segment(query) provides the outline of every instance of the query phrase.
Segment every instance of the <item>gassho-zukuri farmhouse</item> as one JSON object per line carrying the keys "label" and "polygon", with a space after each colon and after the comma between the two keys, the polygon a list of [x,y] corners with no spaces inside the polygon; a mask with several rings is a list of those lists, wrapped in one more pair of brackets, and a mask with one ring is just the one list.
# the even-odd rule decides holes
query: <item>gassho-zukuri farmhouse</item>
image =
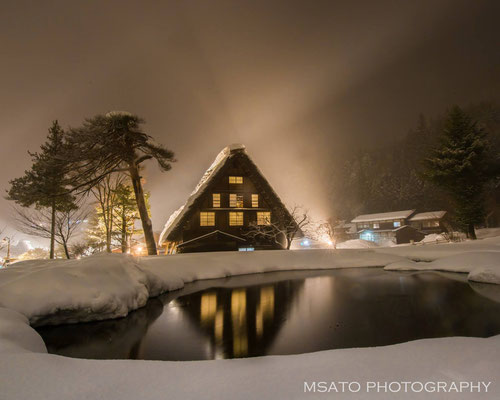
{"label": "gassho-zukuri farmhouse", "polygon": [[273,224],[288,223],[295,220],[247,153],[244,145],[234,144],[223,149],[203,176],[185,204],[170,216],[159,238],[159,245],[168,253],[178,253],[216,251],[248,251],[262,249],[281,249],[285,247],[285,238],[277,241],[263,236],[248,235],[249,230]]}

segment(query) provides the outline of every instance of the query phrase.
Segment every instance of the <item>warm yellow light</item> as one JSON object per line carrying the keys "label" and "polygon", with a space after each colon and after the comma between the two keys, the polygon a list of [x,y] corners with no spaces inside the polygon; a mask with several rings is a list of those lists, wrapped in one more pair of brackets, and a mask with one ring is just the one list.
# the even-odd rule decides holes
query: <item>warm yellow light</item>
{"label": "warm yellow light", "polygon": [[204,293],[201,298],[201,321],[206,324],[211,323],[215,315],[217,306],[217,298],[215,293]]}

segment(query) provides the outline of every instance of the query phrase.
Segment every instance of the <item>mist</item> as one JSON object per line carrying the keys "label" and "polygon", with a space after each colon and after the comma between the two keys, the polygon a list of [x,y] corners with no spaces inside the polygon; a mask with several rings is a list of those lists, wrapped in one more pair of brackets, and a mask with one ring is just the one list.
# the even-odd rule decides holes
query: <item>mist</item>
{"label": "mist", "polygon": [[[170,214],[183,203],[220,150],[231,143],[244,143],[251,157],[286,204],[303,204],[316,218],[328,218],[330,207],[324,171],[335,157],[361,147],[393,142],[404,136],[414,126],[420,113],[430,116],[438,115],[454,104],[468,104],[481,101],[499,101],[500,86],[497,18],[500,8],[498,1],[430,1],[413,2],[305,1],[185,1],[181,2],[91,1],[4,2],[0,16],[2,62],[0,66],[2,133],[0,187],[4,194],[9,182],[31,166],[27,150],[36,151],[44,140],[52,120],[58,119],[63,127],[78,126],[84,118],[114,110],[128,110],[146,119],[145,131],[174,152],[178,160],[171,171],[163,174],[151,161],[144,172],[146,190],[150,191],[154,230],[159,232]],[[8,202],[2,198],[0,219],[13,230]]]}

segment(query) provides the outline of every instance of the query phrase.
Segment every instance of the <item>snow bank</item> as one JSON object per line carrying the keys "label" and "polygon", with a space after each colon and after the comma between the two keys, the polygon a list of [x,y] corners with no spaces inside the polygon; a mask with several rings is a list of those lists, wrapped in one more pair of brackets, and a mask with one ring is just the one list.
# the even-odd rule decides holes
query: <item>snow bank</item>
{"label": "snow bank", "polygon": [[137,266],[137,262],[133,257],[115,254],[94,256],[77,260],[34,260],[18,263],[0,270],[0,305],[17,311],[29,318],[30,322],[35,325],[81,322],[85,321],[106,319],[126,316],[129,311],[144,306],[149,296],[148,274]]}
{"label": "snow bank", "polygon": [[434,234],[429,234],[424,237],[419,243],[431,243],[442,242],[447,241],[447,240],[443,234],[439,234],[433,233]]}
{"label": "snow bank", "polygon": [[375,248],[379,246],[374,242],[361,239],[351,239],[353,240],[349,240],[339,243],[336,245],[337,249],[358,249]]}
{"label": "snow bank", "polygon": [[[170,256],[145,257],[137,259],[127,255],[114,254],[93,256],[77,260],[35,260],[18,263],[0,270],[0,306],[15,310],[26,316],[32,325],[71,323],[122,317],[145,304],[147,299],[167,291],[184,288],[184,284],[198,280],[221,278],[230,276],[274,271],[368,267],[385,267],[389,270],[436,270],[469,273],[469,280],[500,284],[500,244],[498,238],[466,243],[417,246],[402,246],[356,250],[342,249],[333,250],[317,249],[306,251],[284,251],[224,252],[181,254]],[[418,260],[432,261],[422,263]]]}
{"label": "snow bank", "polygon": [[500,284],[500,252],[492,251],[488,252],[472,252],[462,253],[438,259],[431,262],[417,262],[410,260],[404,260],[389,264],[383,269],[390,270],[397,270],[401,271],[416,270],[431,270],[455,272],[464,273],[468,273],[468,280],[478,282]]}
{"label": "snow bank", "polygon": [[285,270],[320,269],[382,266],[400,260],[399,256],[366,252],[346,252],[329,250],[287,251],[232,252],[183,254],[168,256],[147,257],[138,260],[128,255],[115,254],[93,256],[77,260],[32,260],[15,264],[11,267],[0,270],[0,306],[15,310],[28,317],[32,325],[71,323],[122,317],[132,310],[143,307],[149,297],[156,296],[163,292],[182,288],[185,284],[196,280],[220,278],[235,275]]}
{"label": "snow bank", "polygon": [[[118,400],[146,400],[200,398],[221,399],[296,399],[333,396],[337,399],[354,399],[393,398],[416,399],[466,398],[498,399],[500,392],[496,382],[500,365],[500,335],[486,339],[461,337],[421,340],[383,347],[333,350],[307,354],[229,360],[185,362],[75,359],[46,354],[41,340],[24,317],[13,311],[0,309],[0,399],[5,400],[32,399],[66,400],[95,399]],[[491,382],[487,393],[476,394],[432,393],[375,393],[366,391],[366,382],[394,382],[430,382],[482,381]],[[315,381],[358,382],[364,387],[357,393],[304,393],[304,382],[310,383]]]}

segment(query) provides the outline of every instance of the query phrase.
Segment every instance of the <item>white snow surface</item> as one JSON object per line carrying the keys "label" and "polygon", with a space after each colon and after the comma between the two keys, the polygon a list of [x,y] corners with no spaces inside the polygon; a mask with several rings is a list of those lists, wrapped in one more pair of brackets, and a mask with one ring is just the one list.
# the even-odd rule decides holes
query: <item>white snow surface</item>
{"label": "white snow surface", "polygon": [[[12,310],[0,309],[0,399],[5,400],[74,400],[93,399],[120,400],[197,399],[293,399],[333,397],[337,399],[423,399],[475,398],[497,399],[500,392],[495,382],[500,366],[500,335],[486,339],[463,337],[421,340],[383,347],[333,350],[307,354],[227,360],[183,362],[120,360],[95,360],[75,359],[47,354],[40,336],[29,326],[26,318]],[[492,382],[488,393],[474,394],[423,393],[389,394],[361,391],[357,393],[304,393],[304,382],[321,381],[355,381],[365,385],[369,381],[449,382],[462,380]]]}
{"label": "white snow surface", "polygon": [[[310,393],[304,393],[304,381],[448,381],[492,381],[490,392],[481,394],[480,399],[498,399],[500,391],[496,384],[500,367],[500,335],[486,339],[474,338],[449,338],[421,340],[383,347],[333,350],[307,354],[217,361],[171,362],[121,360],[92,360],[74,359],[47,354],[42,338],[28,325],[81,321],[117,317],[144,305],[149,296],[155,296],[164,291],[181,288],[188,282],[234,275],[282,270],[344,268],[384,266],[388,269],[434,269],[469,273],[469,279],[500,284],[500,237],[471,242],[354,250],[266,251],[185,254],[140,258],[122,255],[100,255],[77,260],[42,260],[22,262],[0,270],[0,399],[106,399],[110,400],[211,398],[221,399],[266,398],[289,399],[316,397]],[[428,394],[408,393],[395,395],[362,391],[358,393],[329,393],[339,399],[392,398],[456,398],[453,394]],[[478,398],[476,394],[457,394],[461,398]]]}
{"label": "white snow surface", "polygon": [[370,214],[360,215],[355,218],[351,221],[352,223],[363,222],[368,222],[388,220],[399,219],[404,219],[411,215],[415,210],[405,210],[401,211],[390,212]]}
{"label": "white snow surface", "polygon": [[413,216],[408,220],[410,221],[419,221],[433,219],[439,219],[443,217],[446,213],[446,211],[433,211],[429,212],[426,212],[418,213]]}

